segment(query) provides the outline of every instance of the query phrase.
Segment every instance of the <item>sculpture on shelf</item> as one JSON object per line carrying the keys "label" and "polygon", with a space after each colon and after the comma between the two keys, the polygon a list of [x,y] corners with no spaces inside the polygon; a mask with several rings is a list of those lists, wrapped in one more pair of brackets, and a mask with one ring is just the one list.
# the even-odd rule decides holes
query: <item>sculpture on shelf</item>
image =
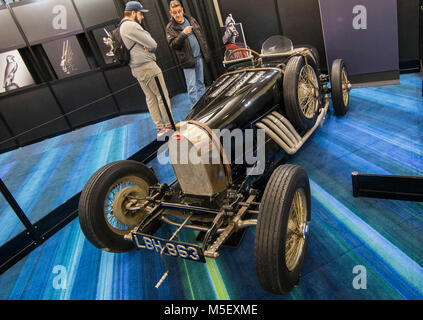
{"label": "sculpture on shelf", "polygon": [[[238,25],[242,33],[243,33],[242,29],[242,25],[240,23],[236,23],[232,15],[233,14],[229,14],[225,21],[225,25],[222,28],[223,35],[222,40],[226,50],[230,51],[235,50],[242,48],[247,48],[245,41],[241,42],[237,41],[241,33],[236,29]],[[241,59],[239,58],[244,58],[248,57],[248,52],[242,51],[234,53],[234,58]],[[242,39],[245,37],[241,34]]]}
{"label": "sculpture on shelf", "polygon": [[18,69],[18,64],[15,60],[15,57],[12,55],[8,55],[6,59],[7,59],[7,62],[5,70],[3,86],[6,92],[9,91],[20,88],[19,87],[19,85],[14,82],[15,75]]}
{"label": "sculpture on shelf", "polygon": [[67,41],[63,42],[62,57],[60,65],[62,68],[63,72],[69,75],[70,74],[74,71],[76,70],[76,69],[73,62],[73,52],[69,44],[69,40],[65,40]]}
{"label": "sculpture on shelf", "polygon": [[114,57],[114,48],[113,44],[112,35],[105,29],[107,28],[103,28],[107,36],[108,37],[103,37],[103,41],[105,45],[109,46],[110,48],[109,52],[106,53],[106,56],[110,57]]}
{"label": "sculpture on shelf", "polygon": [[222,38],[224,44],[232,43],[233,44],[235,43],[237,38],[239,35],[239,33],[236,28],[235,25],[236,24],[234,18],[233,20],[232,14],[229,14],[225,21],[225,30],[224,34]]}

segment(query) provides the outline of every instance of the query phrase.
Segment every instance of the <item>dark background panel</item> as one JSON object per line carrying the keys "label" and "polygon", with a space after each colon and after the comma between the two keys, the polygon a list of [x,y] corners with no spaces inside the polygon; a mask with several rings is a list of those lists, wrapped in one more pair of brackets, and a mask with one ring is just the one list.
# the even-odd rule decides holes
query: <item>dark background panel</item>
{"label": "dark background panel", "polygon": [[399,56],[400,64],[404,63],[405,64],[410,61],[415,61],[419,59],[419,0],[398,0],[398,25],[399,47]]}
{"label": "dark background panel", "polygon": [[202,26],[203,32],[208,42],[211,58],[210,62],[205,70],[205,76],[206,84],[210,84],[215,79],[224,72],[222,61],[224,56],[225,49],[222,40],[222,34],[219,22],[215,13],[214,0],[197,1],[193,0],[182,0],[186,12],[196,18],[200,25]]}
{"label": "dark background panel", "polygon": [[160,67],[162,69],[170,96],[173,96],[179,93],[186,91],[184,76],[181,69],[177,66],[178,64],[176,57],[168,45],[166,37],[165,28],[169,21],[167,15],[166,8],[162,6],[157,0],[144,0],[142,5],[150,11],[144,15],[145,19],[142,26],[148,31],[158,44],[156,53],[157,63]]}
{"label": "dark background panel", "polygon": [[115,4],[113,0],[74,0],[74,2],[80,15],[83,24],[85,28],[89,28],[94,26],[100,24],[113,20],[119,17]]}
{"label": "dark background panel", "polygon": [[254,50],[260,50],[263,43],[269,36],[280,34],[281,32],[281,27],[279,23],[279,19],[276,8],[277,7],[274,0],[264,0],[260,1],[252,0],[219,0],[220,9],[223,21],[225,20],[228,14],[232,13],[233,17],[236,22],[242,23],[246,39],[247,45]]}
{"label": "dark background panel", "polygon": [[313,46],[318,50],[322,69],[327,69],[326,56],[325,48],[321,23],[321,19],[318,1],[314,0],[277,0],[278,6],[278,11],[282,27],[283,35],[291,39],[294,45],[295,46],[304,44]]}
{"label": "dark background panel", "polygon": [[[360,0],[336,1],[338,0],[319,0],[323,26],[328,64],[332,66],[332,61],[338,58],[343,58],[348,68],[348,72],[352,75],[374,73],[399,70],[398,39],[397,4],[397,0],[385,0],[382,7],[379,0],[367,0],[364,6]],[[354,28],[353,21],[357,18],[358,14],[352,11],[359,6],[366,9],[367,22],[366,26],[359,29]]]}
{"label": "dark background panel", "polygon": [[2,116],[0,114],[0,151],[3,150],[13,149],[13,148],[17,147],[15,140],[16,139],[13,139],[11,134],[7,128],[6,123],[2,120]]}
{"label": "dark background panel", "polygon": [[0,111],[4,119],[8,124],[14,134],[19,135],[17,139],[21,145],[28,144],[45,137],[50,136],[69,130],[69,128],[55,100],[47,86],[41,86],[37,88],[23,91],[18,94],[10,94],[0,99]]}
{"label": "dark background panel", "polygon": [[[0,10],[0,30],[3,30],[0,33],[0,51],[6,51],[17,48],[23,47],[25,46],[25,42],[12,18],[11,14],[7,8]],[[7,30],[7,32],[4,31]]]}
{"label": "dark background panel", "polygon": [[[18,2],[13,5],[13,11],[27,38],[31,45],[61,37],[67,34],[77,33],[82,31],[82,26],[81,26],[71,0],[53,0],[35,1],[22,1]],[[66,29],[55,29],[53,25],[53,19],[59,15],[52,12],[55,6],[64,6],[66,9]]]}
{"label": "dark background panel", "polygon": [[423,59],[423,0],[420,0],[419,9],[419,17],[420,15],[419,22],[419,40],[420,44],[419,49],[419,55],[420,59]]}
{"label": "dark background panel", "polygon": [[[140,86],[137,81],[132,75],[129,67],[121,67],[117,68],[113,68],[105,71],[105,75],[110,85],[112,92],[115,92],[121,90],[123,90],[115,95],[121,113],[146,112],[148,111],[145,96]],[[123,91],[124,88],[128,88]]]}
{"label": "dark background panel", "polygon": [[52,88],[64,110],[73,128],[80,127],[118,114],[116,105],[110,96],[97,102],[98,99],[112,95],[108,89],[104,78],[102,72],[98,71],[56,82],[52,84]]}
{"label": "dark background panel", "polygon": [[[323,36],[323,31],[321,25],[321,18],[318,1],[312,0],[268,0],[258,3],[255,1],[233,0],[219,0],[219,5],[223,21],[229,13],[232,13],[236,21],[242,23],[247,41],[247,43],[252,49],[259,50],[263,41],[270,35],[280,33],[292,39],[295,45],[306,44],[311,44],[317,48],[321,56],[321,66],[326,70],[326,53]],[[398,0],[398,27],[399,55],[400,65],[402,69],[407,69],[410,61],[416,62],[418,60],[419,50],[419,30],[419,0]],[[369,50],[369,48],[364,48],[364,50]]]}

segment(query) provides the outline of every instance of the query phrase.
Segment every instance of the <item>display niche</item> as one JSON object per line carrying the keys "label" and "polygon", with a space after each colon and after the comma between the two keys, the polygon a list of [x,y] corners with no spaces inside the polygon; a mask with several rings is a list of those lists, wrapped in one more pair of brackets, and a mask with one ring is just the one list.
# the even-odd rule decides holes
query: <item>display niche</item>
{"label": "display niche", "polygon": [[42,45],[58,78],[61,79],[76,75],[90,70],[90,67],[76,36],[73,36],[49,42]]}
{"label": "display niche", "polygon": [[23,60],[17,49],[16,50],[0,53],[0,93],[8,92],[24,87],[34,84],[35,82]]}

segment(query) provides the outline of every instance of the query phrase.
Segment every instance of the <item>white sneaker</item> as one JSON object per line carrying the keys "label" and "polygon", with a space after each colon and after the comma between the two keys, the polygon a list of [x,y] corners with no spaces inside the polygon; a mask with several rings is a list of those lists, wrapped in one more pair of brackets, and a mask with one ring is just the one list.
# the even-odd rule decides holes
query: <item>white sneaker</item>
{"label": "white sneaker", "polygon": [[157,132],[157,137],[159,137],[163,135],[166,131],[165,130],[167,129],[163,128],[165,129],[158,129]]}
{"label": "white sneaker", "polygon": [[171,126],[164,128],[157,131],[157,137],[159,137],[163,135],[172,130],[172,126]]}

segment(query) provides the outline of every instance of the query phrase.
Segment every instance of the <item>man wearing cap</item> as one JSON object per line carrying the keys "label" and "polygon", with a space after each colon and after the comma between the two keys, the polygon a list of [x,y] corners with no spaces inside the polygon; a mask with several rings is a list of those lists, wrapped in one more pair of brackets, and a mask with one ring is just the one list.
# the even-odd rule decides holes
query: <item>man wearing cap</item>
{"label": "man wearing cap", "polygon": [[184,10],[179,0],[172,0],[169,5],[170,14],[172,18],[166,28],[167,39],[170,47],[175,50],[176,54],[184,72],[190,102],[192,107],[199,100],[206,90],[204,83],[204,77],[203,64],[209,62],[210,58],[208,46],[202,30],[197,21],[193,18],[184,14]]}
{"label": "man wearing cap", "polygon": [[171,123],[162,100],[159,89],[154,78],[157,76],[161,84],[165,97],[170,109],[170,101],[167,89],[162,72],[156,62],[155,52],[157,48],[157,42],[151,37],[150,33],[143,29],[141,24],[144,17],[143,13],[148,11],[138,1],[129,1],[126,5],[124,13],[125,17],[122,22],[120,28],[121,37],[126,47],[130,52],[130,61],[129,65],[133,76],[138,80],[143,91],[146,97],[147,106],[151,115],[153,121],[157,127],[158,135],[162,134],[167,130],[171,128]]}

